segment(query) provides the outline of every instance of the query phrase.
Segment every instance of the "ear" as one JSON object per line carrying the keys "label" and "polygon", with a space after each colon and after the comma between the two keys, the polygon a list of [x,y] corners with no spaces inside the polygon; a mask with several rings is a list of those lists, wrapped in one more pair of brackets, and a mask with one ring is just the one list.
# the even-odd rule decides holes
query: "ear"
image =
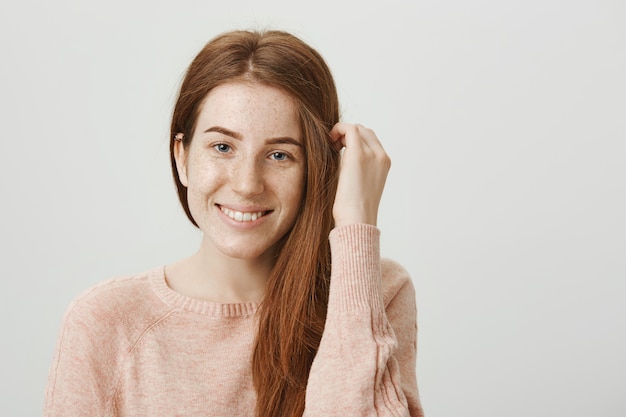
{"label": "ear", "polygon": [[186,187],[188,186],[187,167],[187,150],[183,144],[183,140],[174,142],[174,153],[178,175],[180,182]]}

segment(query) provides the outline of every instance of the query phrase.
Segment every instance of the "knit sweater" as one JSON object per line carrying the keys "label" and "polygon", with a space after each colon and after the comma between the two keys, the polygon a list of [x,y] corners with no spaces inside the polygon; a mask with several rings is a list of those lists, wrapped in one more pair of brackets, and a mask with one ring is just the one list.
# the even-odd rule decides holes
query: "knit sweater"
{"label": "knit sweater", "polygon": [[[252,381],[251,362],[258,320],[258,303],[220,304],[190,298],[168,288],[163,267],[137,275],[110,280],[96,286],[73,301],[65,315],[49,377],[44,412],[45,417],[199,416],[250,416],[254,414],[256,396]],[[395,262],[379,258],[379,229],[366,225],[353,225],[334,229],[330,235],[332,263],[327,319],[318,352],[312,365],[306,391],[305,417],[422,416],[415,374],[416,344],[416,310],[413,286],[407,272]]]}

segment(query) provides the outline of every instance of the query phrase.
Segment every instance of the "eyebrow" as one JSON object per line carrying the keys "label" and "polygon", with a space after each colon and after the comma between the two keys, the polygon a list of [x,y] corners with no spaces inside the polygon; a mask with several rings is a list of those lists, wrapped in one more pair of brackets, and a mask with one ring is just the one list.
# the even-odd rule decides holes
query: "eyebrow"
{"label": "eyebrow", "polygon": [[236,139],[241,140],[243,139],[241,135],[241,134],[219,126],[213,126],[206,129],[204,133],[215,132],[231,137]]}
{"label": "eyebrow", "polygon": [[[204,133],[214,132],[222,134],[233,138],[239,140],[244,140],[241,134],[237,132],[231,130],[220,126],[212,126],[205,130]],[[266,144],[291,144],[299,147],[303,147],[301,143],[295,139],[291,137],[286,136],[284,137],[280,137],[270,138],[266,140]]]}

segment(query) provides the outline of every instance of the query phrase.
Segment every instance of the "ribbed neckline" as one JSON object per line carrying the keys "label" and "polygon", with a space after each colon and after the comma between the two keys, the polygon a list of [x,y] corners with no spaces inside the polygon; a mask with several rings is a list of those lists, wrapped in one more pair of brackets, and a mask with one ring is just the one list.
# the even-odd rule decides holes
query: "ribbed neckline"
{"label": "ribbed neckline", "polygon": [[179,293],[170,288],[167,284],[165,276],[165,266],[162,266],[149,272],[149,278],[152,288],[158,297],[166,304],[174,308],[208,316],[227,317],[241,317],[253,315],[258,311],[259,303],[254,302],[238,303],[217,303],[193,298]]}

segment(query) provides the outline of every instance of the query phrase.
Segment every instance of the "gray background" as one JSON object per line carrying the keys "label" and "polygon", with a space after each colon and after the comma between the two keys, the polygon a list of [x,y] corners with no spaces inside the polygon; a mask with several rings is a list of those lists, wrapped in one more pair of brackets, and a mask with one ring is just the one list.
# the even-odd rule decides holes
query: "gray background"
{"label": "gray background", "polygon": [[32,1],[3,2],[0,11],[0,117],[2,140],[0,231],[2,264],[0,315],[2,330],[0,416],[40,416],[48,369],[63,313],[71,299],[98,281],[171,262],[194,251],[200,239],[178,206],[168,167],[167,127],[173,101],[185,67],[205,42],[220,32],[235,28],[278,28],[290,30],[319,49],[335,73],[346,121],[364,123],[376,131],[394,161],[380,214],[383,254],[402,262],[411,273],[417,289],[420,331],[418,374],[424,406],[429,416],[622,416],[626,414],[625,377],[626,203],[626,3],[621,0],[463,1],[308,2],[274,1]]}

